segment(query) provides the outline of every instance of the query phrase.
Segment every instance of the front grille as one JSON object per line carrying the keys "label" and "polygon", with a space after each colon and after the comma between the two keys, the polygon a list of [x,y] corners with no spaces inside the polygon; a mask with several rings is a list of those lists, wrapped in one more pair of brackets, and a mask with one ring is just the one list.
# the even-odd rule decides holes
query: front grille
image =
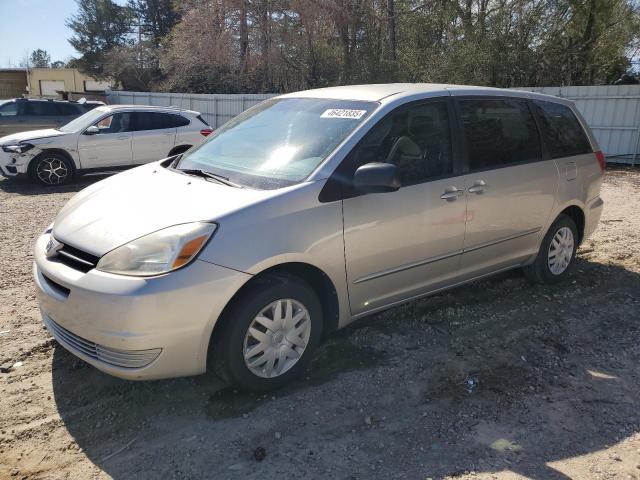
{"label": "front grille", "polygon": [[70,289],[67,288],[56,282],[47,276],[43,274],[42,273],[43,278],[47,281],[50,286],[64,297],[68,297],[70,293]]}
{"label": "front grille", "polygon": [[86,273],[95,268],[100,258],[96,256],[66,244],[65,244],[57,251],[57,259],[62,263],[72,268]]}
{"label": "front grille", "polygon": [[128,368],[141,368],[150,364],[158,357],[161,352],[160,348],[145,350],[124,350],[114,349],[97,344],[83,338],[71,332],[58,324],[50,317],[43,312],[43,319],[45,324],[56,340],[66,348],[74,353],[83,355],[112,366]]}

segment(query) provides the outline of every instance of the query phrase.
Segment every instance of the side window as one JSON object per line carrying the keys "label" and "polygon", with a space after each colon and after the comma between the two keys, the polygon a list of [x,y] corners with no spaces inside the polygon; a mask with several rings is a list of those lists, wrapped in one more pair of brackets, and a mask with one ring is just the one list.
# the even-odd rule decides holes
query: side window
{"label": "side window", "polygon": [[175,114],[164,114],[164,122],[165,128],[174,128],[186,126],[190,124],[189,120],[181,115]]}
{"label": "side window", "polygon": [[56,104],[54,102],[46,101],[28,101],[27,104],[27,115],[42,116],[54,116],[59,115]]}
{"label": "side window", "polygon": [[83,112],[81,112],[76,105],[69,104],[65,103],[59,103],[57,104],[58,110],[60,115],[67,116],[71,116],[78,115]]}
{"label": "side window", "polygon": [[174,128],[176,125],[169,125],[168,114],[157,112],[132,112],[134,131],[144,131],[168,128]]}
{"label": "side window", "polygon": [[533,103],[541,120],[541,127],[549,146],[550,151],[552,158],[557,158],[588,153],[592,152],[592,148],[588,139],[582,127],[574,114],[569,107],[556,103],[535,100]]}
{"label": "side window", "polygon": [[131,114],[127,113],[118,113],[111,115],[104,118],[95,124],[99,129],[99,134],[123,133],[131,131],[130,124],[130,118]]}
{"label": "side window", "polygon": [[470,170],[475,170],[498,167],[515,163],[538,160],[542,158],[540,138],[534,119],[526,101],[518,99],[494,98],[496,99],[465,99],[459,101],[467,147]]}
{"label": "side window", "polygon": [[413,106],[399,108],[376,124],[353,152],[353,169],[370,162],[383,162],[395,164],[403,186],[421,183],[430,179],[452,174],[453,170],[453,162],[448,113],[446,103],[436,101]]}
{"label": "side window", "polygon": [[0,106],[0,116],[4,117],[11,116],[17,116],[18,112],[18,106],[17,102],[11,101],[13,102],[8,102],[1,105]]}

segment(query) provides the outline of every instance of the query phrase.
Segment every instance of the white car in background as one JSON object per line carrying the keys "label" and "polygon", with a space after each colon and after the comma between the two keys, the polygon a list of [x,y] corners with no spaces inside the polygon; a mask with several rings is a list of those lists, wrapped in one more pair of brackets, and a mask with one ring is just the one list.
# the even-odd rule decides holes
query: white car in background
{"label": "white car in background", "polygon": [[45,185],[58,185],[66,183],[76,174],[123,169],[147,163],[182,153],[204,141],[213,130],[203,119],[199,112],[168,107],[122,105],[100,106],[59,128],[17,133],[0,138],[0,171],[6,177],[29,175],[33,180]]}

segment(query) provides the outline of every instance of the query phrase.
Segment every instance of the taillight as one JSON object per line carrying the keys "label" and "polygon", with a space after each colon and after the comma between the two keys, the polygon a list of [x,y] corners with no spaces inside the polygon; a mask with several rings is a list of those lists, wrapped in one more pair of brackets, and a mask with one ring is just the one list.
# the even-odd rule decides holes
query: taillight
{"label": "taillight", "polygon": [[595,154],[597,160],[602,171],[604,171],[606,166],[606,161],[605,156],[602,151],[596,151]]}
{"label": "taillight", "polygon": [[211,134],[214,130],[211,128],[200,129],[200,134],[206,137],[207,136]]}

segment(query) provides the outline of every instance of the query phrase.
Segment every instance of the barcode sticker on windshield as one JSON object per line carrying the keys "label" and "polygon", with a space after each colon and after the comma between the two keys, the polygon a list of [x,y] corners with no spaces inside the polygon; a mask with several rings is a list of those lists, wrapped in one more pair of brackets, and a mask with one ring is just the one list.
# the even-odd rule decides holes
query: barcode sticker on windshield
{"label": "barcode sticker on windshield", "polygon": [[366,110],[339,109],[328,109],[322,113],[321,118],[330,118],[353,119],[360,119],[365,113],[366,115]]}

